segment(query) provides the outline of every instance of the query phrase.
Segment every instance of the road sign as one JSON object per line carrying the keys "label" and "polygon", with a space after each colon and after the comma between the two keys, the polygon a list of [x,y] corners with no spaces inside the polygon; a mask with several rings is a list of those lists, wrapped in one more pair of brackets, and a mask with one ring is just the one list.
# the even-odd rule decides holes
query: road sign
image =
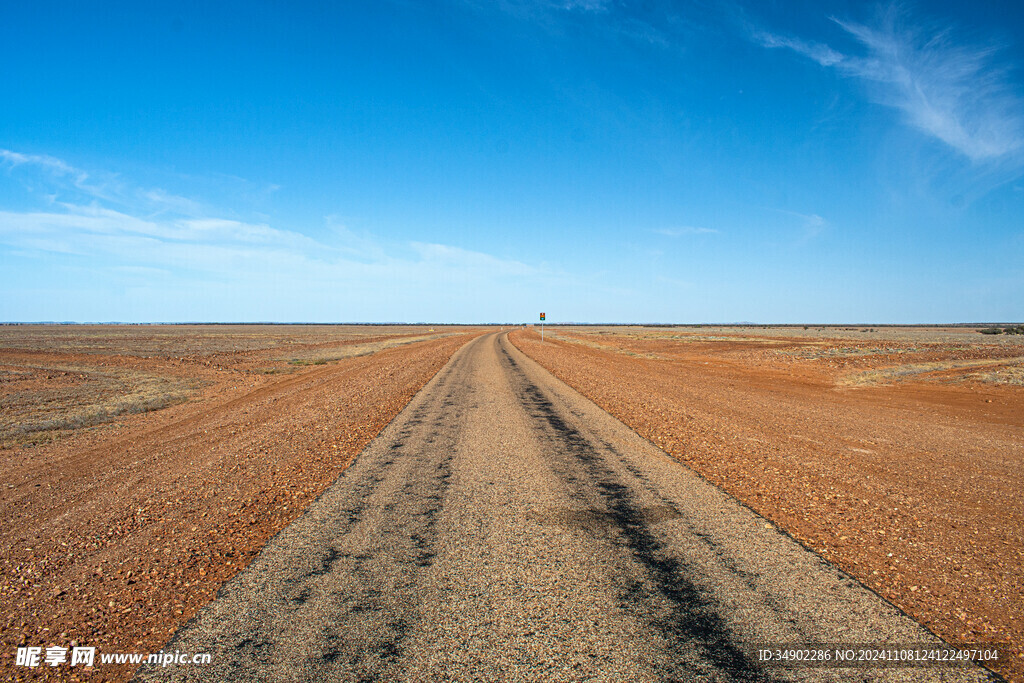
{"label": "road sign", "polygon": [[540,321],[545,321],[546,315],[544,312],[541,312],[540,315]]}

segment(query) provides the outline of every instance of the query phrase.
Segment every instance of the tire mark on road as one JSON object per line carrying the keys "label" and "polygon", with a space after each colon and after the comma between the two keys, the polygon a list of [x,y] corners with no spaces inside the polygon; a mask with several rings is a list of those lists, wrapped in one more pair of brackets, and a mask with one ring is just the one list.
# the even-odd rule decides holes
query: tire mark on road
{"label": "tire mark on road", "polygon": [[[374,530],[377,542],[390,547],[388,567],[384,567],[370,554],[358,555],[347,569],[353,583],[344,594],[332,595],[337,610],[324,628],[322,636],[326,648],[307,659],[306,669],[312,672],[308,680],[319,680],[329,670],[356,674],[364,681],[381,680],[378,673],[401,659],[404,653],[403,644],[410,631],[421,618],[416,588],[424,570],[431,566],[436,555],[437,525],[451,484],[453,451],[462,409],[455,400],[458,381],[449,386],[448,375],[439,381],[440,397],[421,404],[387,450],[387,455],[376,472],[364,484],[368,494],[357,496],[356,515],[361,515],[372,499],[369,494],[384,480],[386,466],[400,459],[411,461],[407,469],[411,476],[385,501],[375,501],[381,511],[398,513],[383,515]],[[365,635],[355,648],[350,634],[341,626],[356,617],[362,622]],[[389,595],[374,586],[388,586],[397,592]],[[420,446],[426,443],[435,446],[426,450]],[[350,530],[343,525],[338,536]]]}
{"label": "tire mark on road", "polygon": [[[620,482],[614,470],[605,464],[605,458],[615,458],[620,455],[611,444],[602,443],[604,455],[578,430],[569,424],[537,385],[533,383],[502,343],[502,356],[525,410],[544,428],[552,446],[551,468],[577,490],[576,498],[586,500],[601,499],[605,508],[603,517],[614,525],[620,539],[644,568],[656,591],[674,606],[670,615],[658,617],[649,588],[636,581],[620,596],[625,607],[637,612],[643,604],[649,625],[662,633],[677,656],[685,657],[694,646],[702,658],[713,663],[715,667],[745,681],[771,681],[770,677],[756,666],[718,613],[718,606],[689,578],[697,573],[697,568],[669,554],[650,528],[650,517],[637,502],[627,486]],[[564,455],[584,464],[588,478],[584,482],[577,474],[579,469],[566,462]],[[663,505],[681,516],[666,499]]]}

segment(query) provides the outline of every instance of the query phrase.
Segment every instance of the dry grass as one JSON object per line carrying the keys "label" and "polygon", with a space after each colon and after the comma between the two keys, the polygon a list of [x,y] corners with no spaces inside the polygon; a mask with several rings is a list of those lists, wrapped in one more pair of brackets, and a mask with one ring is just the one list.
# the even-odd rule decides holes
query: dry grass
{"label": "dry grass", "polygon": [[716,359],[725,362],[777,366],[827,377],[833,386],[849,388],[899,383],[910,381],[1024,385],[1024,336],[980,334],[976,328],[882,327],[701,327],[669,328],[623,326],[619,327],[561,327],[549,330],[551,339],[639,358],[699,361]]}
{"label": "dry grass", "polygon": [[75,365],[13,367],[8,365],[0,379],[0,448],[48,442],[57,438],[64,432],[108,423],[123,415],[148,412],[184,402],[199,388],[200,382],[127,369]]}
{"label": "dry grass", "polygon": [[92,428],[117,421],[119,417],[158,410],[187,401],[201,386],[226,380],[233,382],[249,376],[296,372],[309,365],[322,365],[343,359],[372,354],[385,349],[463,332],[465,328],[417,326],[245,325],[0,325],[0,449],[49,442],[81,429]]}
{"label": "dry grass", "polygon": [[171,358],[282,349],[313,344],[348,342],[365,338],[426,333],[429,328],[424,326],[304,325],[0,325],[0,350],[29,349],[37,351],[70,352],[103,355],[129,355],[141,358]]}
{"label": "dry grass", "polygon": [[1006,384],[1024,386],[1024,366],[1019,365],[1015,366],[1001,368],[997,370],[986,372],[975,373],[971,375],[979,381],[1000,384]]}
{"label": "dry grass", "polygon": [[[1016,358],[1008,359],[1000,358],[962,361],[940,361],[912,363],[854,373],[844,376],[836,383],[840,386],[865,386],[892,383],[910,378],[955,381],[965,379],[971,379],[985,381],[992,383],[1007,383],[1020,384],[1024,373],[1024,358]],[[998,370],[987,372],[969,372],[995,366],[1004,366]]]}
{"label": "dry grass", "polygon": [[287,360],[289,365],[296,366],[322,365],[348,358],[372,354],[382,350],[457,334],[457,332],[449,332],[421,335],[396,337],[375,341],[369,341],[365,343],[348,343],[343,346],[335,346],[319,347],[303,351],[288,358],[280,358],[276,360]]}
{"label": "dry grass", "polygon": [[624,326],[604,327],[595,326],[567,327],[549,327],[548,331],[567,331],[580,335],[605,335],[651,339],[675,339],[682,342],[723,341],[761,341],[768,343],[776,339],[839,342],[848,341],[875,344],[893,342],[900,344],[923,345],[927,344],[1013,346],[1024,348],[1024,335],[982,335],[977,327],[898,327],[807,326],[738,326],[697,326],[675,327]]}

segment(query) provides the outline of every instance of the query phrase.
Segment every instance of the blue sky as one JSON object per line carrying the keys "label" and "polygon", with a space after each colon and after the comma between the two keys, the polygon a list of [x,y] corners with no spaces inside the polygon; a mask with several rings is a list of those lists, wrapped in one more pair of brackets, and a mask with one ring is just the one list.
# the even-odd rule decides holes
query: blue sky
{"label": "blue sky", "polygon": [[586,0],[467,0],[286,3],[248,2],[5,2],[0,15],[0,321],[533,321],[543,309],[551,322],[911,322],[1024,320],[1024,12],[1019,3],[689,2]]}

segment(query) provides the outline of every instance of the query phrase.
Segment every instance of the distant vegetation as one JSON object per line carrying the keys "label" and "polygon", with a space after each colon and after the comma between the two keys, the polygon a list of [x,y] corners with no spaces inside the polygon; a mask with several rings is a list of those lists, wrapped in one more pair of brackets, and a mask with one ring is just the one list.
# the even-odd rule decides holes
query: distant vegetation
{"label": "distant vegetation", "polygon": [[1007,327],[990,327],[979,330],[980,333],[989,335],[1004,334],[1019,335],[1024,333],[1024,324]]}

